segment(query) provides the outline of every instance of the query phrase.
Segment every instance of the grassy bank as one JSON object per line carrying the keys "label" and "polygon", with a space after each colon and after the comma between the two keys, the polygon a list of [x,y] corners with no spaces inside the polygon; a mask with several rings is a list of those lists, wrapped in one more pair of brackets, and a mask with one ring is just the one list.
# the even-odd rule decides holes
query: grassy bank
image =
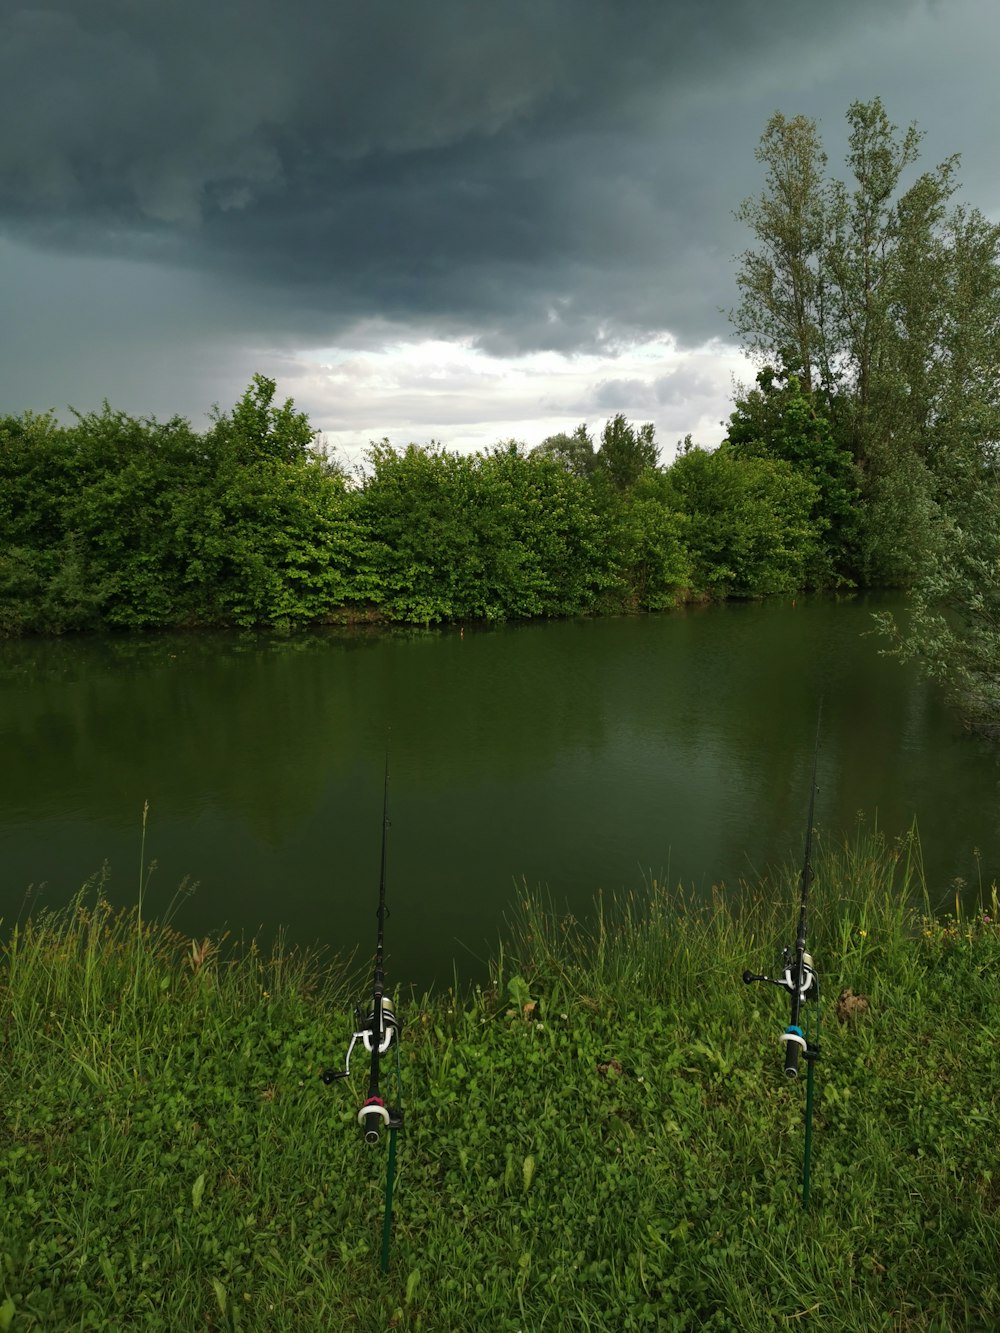
{"label": "grassy bank", "polygon": [[[795,871],[744,896],[697,906],[661,886],[604,910],[587,930],[529,899],[489,987],[467,996],[398,997],[407,1123],[401,1138],[390,1273],[377,1272],[386,1148],[365,1149],[354,1121],[364,1077],[325,1088],[318,1073],[341,1059],[368,978],[277,951],[265,959],[252,944],[235,956],[111,909],[94,891],[61,913],[39,916],[10,935],[0,973],[3,1052],[0,1133],[2,1328],[480,1330],[778,1329],[985,1329],[1000,1325],[998,1189],[993,1180],[1000,1059],[993,1027],[1000,1000],[1000,946],[991,899],[974,919],[921,917],[919,868],[910,839],[889,845],[865,832],[852,845],[818,849],[810,941],[822,978],[823,1057],[818,1067],[811,1210],[799,1208],[804,1088],[782,1078],[779,1035],[788,1019],[782,992],[740,984],[743,967],[773,971],[776,948],[794,936]],[[836,1003],[844,986],[869,998],[869,1012],[840,1023]]]}

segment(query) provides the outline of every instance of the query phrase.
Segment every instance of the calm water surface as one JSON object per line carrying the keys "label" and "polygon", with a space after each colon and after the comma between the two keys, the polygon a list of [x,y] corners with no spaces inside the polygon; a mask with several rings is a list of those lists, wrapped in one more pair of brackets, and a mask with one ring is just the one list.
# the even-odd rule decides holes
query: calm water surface
{"label": "calm water surface", "polygon": [[870,612],[895,601],[803,599],[629,618],[408,634],[318,633],[288,640],[212,635],[0,643],[0,913],[8,923],[21,911],[28,885],[45,885],[40,901],[59,905],[107,862],[112,899],[134,902],[139,876],[142,808],[149,801],[146,859],[155,859],[149,911],[164,911],[185,875],[198,883],[174,919],[180,930],[271,934],[282,926],[293,940],[369,955],[374,945],[384,750],[390,736],[391,798],[388,948],[390,975],[422,985],[450,980],[454,959],[462,976],[480,976],[522,882],[547,888],[559,904],[585,916],[596,891],[636,890],[650,874],[704,889],[801,854],[818,699],[825,699],[816,822],[827,832],[852,831],[860,811],[894,835],[918,819],[931,886],[943,895],[955,879],[1000,878],[1000,753],[965,734],[935,688],[880,654]]}

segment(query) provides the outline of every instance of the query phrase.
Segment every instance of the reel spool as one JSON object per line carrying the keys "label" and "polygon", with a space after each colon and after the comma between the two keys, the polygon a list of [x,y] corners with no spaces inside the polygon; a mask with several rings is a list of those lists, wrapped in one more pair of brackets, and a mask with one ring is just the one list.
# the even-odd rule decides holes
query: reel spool
{"label": "reel spool", "polygon": [[[394,1037],[398,1032],[398,1024],[392,999],[384,996],[381,1001],[382,1015],[382,1028],[383,1036],[378,1048],[380,1055],[386,1054]],[[374,1048],[374,1035],[378,1027],[374,1005],[366,1017],[360,1031],[364,1046],[370,1054]]]}
{"label": "reel spool", "polygon": [[[800,999],[805,1000],[814,986],[818,987],[818,982],[811,955],[803,951],[802,960],[802,982],[799,988]],[[786,950],[783,983],[790,992],[794,992],[796,988],[794,974],[794,960]]]}

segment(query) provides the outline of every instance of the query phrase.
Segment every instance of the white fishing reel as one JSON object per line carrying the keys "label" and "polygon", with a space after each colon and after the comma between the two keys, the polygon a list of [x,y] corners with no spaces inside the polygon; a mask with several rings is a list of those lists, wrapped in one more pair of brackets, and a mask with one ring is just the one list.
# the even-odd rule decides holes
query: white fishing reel
{"label": "white fishing reel", "polygon": [[[799,1005],[807,1000],[819,1000],[819,982],[811,955],[803,951],[801,979],[796,978],[797,966],[796,955],[787,948],[783,952],[783,973],[781,977],[772,977],[762,974],[754,974],[747,970],[743,974],[743,983],[760,982],[776,985],[788,991],[793,997],[793,1013],[797,1013],[795,1002],[796,994]],[[789,1024],[781,1035],[780,1040],[784,1045],[786,1054],[785,1069],[786,1075],[793,1077],[797,1076],[799,1055],[804,1054],[808,1060],[814,1058],[819,1047],[811,1047],[804,1030],[796,1023]]]}
{"label": "white fishing reel", "polygon": [[[798,988],[800,999],[810,998],[809,993],[814,986],[818,987],[818,981],[812,958],[810,954],[803,952],[802,959],[802,978]],[[784,959],[784,971],[782,983],[792,994],[796,989],[796,982],[793,974],[795,966],[794,958],[789,950],[785,950]]]}
{"label": "white fishing reel", "polygon": [[[382,1039],[378,1046],[379,1054],[385,1055],[399,1029],[392,1000],[384,995],[381,1000]],[[374,1048],[374,1039],[378,1026],[374,1006],[368,1014],[362,1027],[355,1035],[355,1039],[360,1036],[367,1051],[371,1053]]]}
{"label": "white fishing reel", "polygon": [[[785,949],[783,953],[783,975],[779,977],[771,977],[764,974],[754,974],[747,970],[743,974],[743,983],[760,982],[777,985],[794,994],[797,988],[794,974],[795,970],[795,958],[791,950]],[[818,998],[818,977],[813,965],[812,955],[804,952],[802,956],[802,978],[797,990],[800,1000]]]}
{"label": "white fishing reel", "polygon": [[[356,1020],[359,1026],[352,1036],[345,1058],[344,1070],[324,1070],[321,1076],[324,1082],[328,1085],[338,1079],[350,1077],[350,1059],[356,1045],[360,1040],[368,1053],[373,1053],[375,1046],[375,1034],[378,1029],[374,1005],[362,1022],[360,1009],[356,1010]],[[381,1000],[382,1037],[378,1045],[378,1052],[381,1057],[389,1050],[394,1037],[398,1036],[399,1025],[392,1000],[384,995]]]}

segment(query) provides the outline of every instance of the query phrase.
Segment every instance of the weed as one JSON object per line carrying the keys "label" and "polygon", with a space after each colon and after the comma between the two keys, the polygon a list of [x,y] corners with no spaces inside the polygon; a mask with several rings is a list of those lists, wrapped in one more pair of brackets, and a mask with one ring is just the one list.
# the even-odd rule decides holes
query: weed
{"label": "weed", "polygon": [[[409,1104],[401,1146],[391,1272],[377,1273],[385,1157],[360,1145],[355,1120],[360,1086],[324,1087],[318,1075],[351,1027],[358,980],[344,964],[213,938],[190,940],[142,911],[114,912],[99,878],[62,911],[41,910],[12,928],[0,961],[3,1048],[0,1135],[0,1328],[293,1329],[534,1330],[768,1330],[818,1325],[858,1331],[985,1328],[1000,1325],[1000,1206],[992,1140],[1000,1060],[993,1030],[1000,994],[1000,936],[995,888],[976,913],[931,914],[914,833],[893,841],[864,825],[850,843],[828,847],[817,838],[810,939],[821,975],[825,1042],[817,1077],[812,1209],[798,1207],[804,1096],[781,1075],[781,1013],[738,980],[745,965],[765,965],[794,929],[795,869],[700,901],[660,884],[600,907],[584,925],[528,893],[488,985],[461,997],[458,988],[408,1004],[401,1052]],[[863,992],[870,1005],[837,1024],[836,1005]]]}

